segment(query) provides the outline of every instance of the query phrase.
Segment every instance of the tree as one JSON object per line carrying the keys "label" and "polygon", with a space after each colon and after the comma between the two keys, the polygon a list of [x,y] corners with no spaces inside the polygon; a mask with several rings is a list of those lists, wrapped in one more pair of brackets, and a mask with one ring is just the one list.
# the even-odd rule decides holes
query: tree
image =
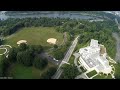
{"label": "tree", "polygon": [[10,49],[8,57],[8,60],[11,62],[15,62],[16,60],[17,53],[17,49],[15,48],[11,48],[13,49]]}
{"label": "tree", "polygon": [[53,53],[55,58],[58,60],[62,59],[64,57],[64,53],[60,50],[58,50]]}
{"label": "tree", "polygon": [[34,53],[40,54],[43,50],[43,47],[40,45],[33,45],[29,46],[29,50],[30,49],[34,51]]}
{"label": "tree", "polygon": [[54,47],[56,49],[59,47],[55,44]]}
{"label": "tree", "polygon": [[27,44],[23,43],[21,43],[19,47],[19,51],[24,51],[28,48]]}
{"label": "tree", "polygon": [[40,57],[36,56],[33,63],[34,67],[39,68],[37,69],[42,69],[46,67],[48,63],[49,62],[45,59],[41,59]]}
{"label": "tree", "polygon": [[5,74],[6,70],[9,66],[10,64],[8,60],[5,55],[2,55],[0,62],[0,76],[2,76],[2,78]]}
{"label": "tree", "polygon": [[29,22],[25,22],[24,25],[25,27],[29,27],[30,26]]}
{"label": "tree", "polygon": [[79,29],[83,29],[85,26],[83,24],[79,24],[78,27]]}
{"label": "tree", "polygon": [[55,73],[57,70],[57,68],[55,67],[50,67],[46,72],[42,73],[43,74],[39,77],[42,79],[51,79],[51,78]]}
{"label": "tree", "polygon": [[4,69],[3,62],[2,58],[1,57],[0,66],[0,76],[1,78],[4,74],[4,70],[3,67]]}
{"label": "tree", "polygon": [[62,67],[63,71],[63,78],[66,79],[74,79],[78,74],[79,76],[79,71],[78,71],[76,66],[74,64],[73,66],[71,65],[66,64]]}
{"label": "tree", "polygon": [[20,51],[22,52],[18,52],[17,55],[17,60],[20,64],[21,63],[26,66],[31,66],[33,61],[33,58],[29,51]]}

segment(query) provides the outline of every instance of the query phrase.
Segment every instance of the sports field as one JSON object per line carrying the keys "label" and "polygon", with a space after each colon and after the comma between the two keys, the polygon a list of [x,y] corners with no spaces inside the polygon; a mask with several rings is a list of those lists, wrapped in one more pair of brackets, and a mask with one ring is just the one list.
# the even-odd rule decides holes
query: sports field
{"label": "sports field", "polygon": [[43,45],[44,47],[48,47],[53,46],[47,43],[47,39],[52,38],[56,38],[57,39],[57,43],[58,45],[62,43],[63,39],[63,34],[56,31],[55,32],[55,28],[53,27],[29,27],[27,28],[23,28],[14,34],[13,34],[10,36],[6,37],[5,44],[7,44],[13,46],[17,46],[17,42],[20,40],[26,40],[28,44],[33,45]]}

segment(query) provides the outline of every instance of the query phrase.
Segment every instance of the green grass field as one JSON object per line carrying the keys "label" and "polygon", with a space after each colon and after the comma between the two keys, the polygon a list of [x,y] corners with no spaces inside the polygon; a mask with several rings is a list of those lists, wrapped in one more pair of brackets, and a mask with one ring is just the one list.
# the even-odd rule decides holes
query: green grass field
{"label": "green grass field", "polygon": [[98,73],[94,70],[88,73],[87,74],[87,75],[89,78],[95,75],[96,74]]}
{"label": "green grass field", "polygon": [[0,54],[2,54],[7,50],[4,49],[0,49]]}
{"label": "green grass field", "polygon": [[116,63],[118,64],[114,64],[115,70],[115,75],[118,79],[119,76],[120,79],[120,63]]}
{"label": "green grass field", "polygon": [[53,64],[49,63],[48,64],[48,65],[45,69],[41,70],[37,69],[34,67],[27,67],[23,65],[16,63],[15,63],[11,65],[7,71],[7,76],[12,77],[14,78],[12,79],[39,79],[40,78],[40,74],[41,74],[49,68],[49,67],[54,66]]}
{"label": "green grass field", "polygon": [[68,62],[68,63],[73,64],[74,64],[74,60],[75,58],[72,54]]}
{"label": "green grass field", "polygon": [[17,46],[17,43],[18,41],[24,39],[22,40],[27,40],[27,43],[31,45],[42,45],[46,47],[50,47],[51,45],[47,43],[47,39],[52,38],[56,38],[57,39],[57,43],[58,45],[62,43],[63,39],[63,34],[56,31],[55,32],[55,28],[53,27],[30,27],[26,28],[23,28],[14,34],[10,36],[6,37],[6,39],[4,43],[5,44],[7,44],[13,46]]}
{"label": "green grass field", "polygon": [[102,74],[103,75],[98,75],[92,78],[95,79],[112,79],[112,76],[110,75],[107,76]]}
{"label": "green grass field", "polygon": [[0,55],[0,61],[1,63],[1,59],[2,55]]}

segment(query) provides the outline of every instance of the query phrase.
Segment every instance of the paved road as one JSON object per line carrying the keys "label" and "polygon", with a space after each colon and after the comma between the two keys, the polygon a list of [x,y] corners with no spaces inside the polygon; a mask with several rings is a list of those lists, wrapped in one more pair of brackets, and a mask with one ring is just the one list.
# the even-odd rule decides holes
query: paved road
{"label": "paved road", "polygon": [[78,37],[80,36],[77,36],[68,50],[64,58],[60,64],[58,68],[56,73],[55,74],[52,78],[53,79],[59,79],[59,78],[63,71],[60,67],[65,63],[63,62],[68,62],[72,54],[72,52],[73,52],[75,47],[76,47],[78,41]]}
{"label": "paved road", "polygon": [[43,52],[40,54],[40,57],[44,59],[45,58],[47,58],[47,60],[57,65],[59,65],[61,62],[61,60],[57,60],[59,61],[52,59],[54,58],[49,55],[47,54],[49,53]]}
{"label": "paved road", "polygon": [[112,35],[116,40],[116,51],[117,49],[115,60],[118,62],[120,62],[120,38],[118,34],[116,33],[112,33]]}

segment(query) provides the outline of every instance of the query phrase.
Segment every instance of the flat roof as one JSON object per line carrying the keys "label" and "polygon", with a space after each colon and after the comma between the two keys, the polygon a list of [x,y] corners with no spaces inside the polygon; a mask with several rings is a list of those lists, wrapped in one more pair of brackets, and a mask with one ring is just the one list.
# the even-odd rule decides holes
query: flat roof
{"label": "flat roof", "polygon": [[91,39],[90,46],[93,47],[98,47],[98,40]]}
{"label": "flat roof", "polygon": [[[91,40],[91,42],[90,46],[84,47],[86,48],[81,48],[79,51],[79,52],[81,56],[80,56],[83,60],[85,63],[82,63],[87,65],[87,67],[91,68],[95,67],[99,72],[104,72],[109,73],[111,70],[111,65],[110,67],[109,62],[105,57],[101,56],[100,55],[100,46],[98,45],[98,41],[96,40]],[[95,46],[95,48],[92,47]]]}

